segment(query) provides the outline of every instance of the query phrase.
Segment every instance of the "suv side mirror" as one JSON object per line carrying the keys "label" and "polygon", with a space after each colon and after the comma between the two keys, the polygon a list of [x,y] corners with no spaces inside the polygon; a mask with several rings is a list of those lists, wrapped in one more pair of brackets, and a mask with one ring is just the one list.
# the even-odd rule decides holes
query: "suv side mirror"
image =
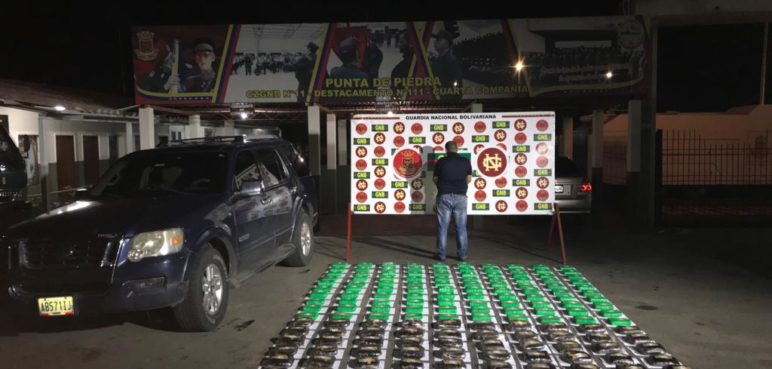
{"label": "suv side mirror", "polygon": [[262,180],[251,180],[242,182],[242,187],[239,193],[245,196],[252,196],[259,195],[263,194],[264,190],[264,185]]}

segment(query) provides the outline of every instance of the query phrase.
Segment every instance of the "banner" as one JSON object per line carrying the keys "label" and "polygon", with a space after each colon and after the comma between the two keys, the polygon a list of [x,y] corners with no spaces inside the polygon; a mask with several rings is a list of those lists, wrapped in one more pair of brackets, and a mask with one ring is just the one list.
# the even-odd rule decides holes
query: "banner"
{"label": "banner", "polygon": [[421,100],[448,101],[597,93],[631,94],[638,91],[645,79],[646,36],[642,21],[634,17],[577,18],[351,23],[193,26],[134,26],[132,34],[137,103],[173,104],[290,102],[331,104],[357,102],[377,102]]}
{"label": "banner", "polygon": [[460,155],[469,159],[473,170],[472,180],[467,191],[468,215],[517,215],[521,214],[540,215],[551,214],[554,200],[555,126],[554,112],[511,113],[435,114],[429,115],[357,115],[351,119],[351,201],[355,214],[432,214],[437,190],[433,182],[434,164],[446,155],[444,145],[451,140],[458,144]]}

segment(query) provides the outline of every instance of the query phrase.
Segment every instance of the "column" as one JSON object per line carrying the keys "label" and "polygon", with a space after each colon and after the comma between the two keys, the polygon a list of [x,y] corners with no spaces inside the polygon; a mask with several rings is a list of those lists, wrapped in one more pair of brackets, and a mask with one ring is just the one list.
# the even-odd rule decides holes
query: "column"
{"label": "column", "polygon": [[155,120],[153,108],[144,107],[139,109],[139,124],[140,146],[140,150],[150,149],[156,147],[155,130]]}

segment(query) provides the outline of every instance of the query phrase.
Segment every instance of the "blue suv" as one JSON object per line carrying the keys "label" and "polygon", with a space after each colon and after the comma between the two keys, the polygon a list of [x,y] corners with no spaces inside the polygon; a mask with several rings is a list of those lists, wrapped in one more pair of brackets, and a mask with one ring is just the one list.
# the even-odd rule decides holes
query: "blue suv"
{"label": "blue suv", "polygon": [[274,137],[249,140],[239,136],[184,140],[163,147],[129,154],[112,165],[93,187],[76,195],[77,201],[11,227],[3,239],[8,252],[9,296],[22,310],[44,316],[76,315],[97,312],[135,311],[170,307],[181,328],[190,331],[212,331],[223,319],[228,305],[229,285],[281,261],[292,266],[303,266],[310,262],[314,248],[313,231],[318,215],[315,185],[304,160],[288,142]]}

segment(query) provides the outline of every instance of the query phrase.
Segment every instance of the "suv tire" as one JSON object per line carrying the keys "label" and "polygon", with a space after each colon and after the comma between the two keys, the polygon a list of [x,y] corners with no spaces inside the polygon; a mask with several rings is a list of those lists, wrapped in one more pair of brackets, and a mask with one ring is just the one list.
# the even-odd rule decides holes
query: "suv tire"
{"label": "suv tire", "polygon": [[296,231],[293,237],[293,244],[295,248],[294,253],[287,258],[284,262],[286,265],[295,267],[306,266],[312,259],[314,248],[313,228],[310,217],[302,212],[298,220]]}
{"label": "suv tire", "polygon": [[223,320],[227,309],[229,295],[227,270],[222,256],[208,243],[201,247],[199,261],[195,266],[190,278],[188,292],[186,298],[172,309],[175,319],[183,331],[198,332],[210,331],[216,328]]}

